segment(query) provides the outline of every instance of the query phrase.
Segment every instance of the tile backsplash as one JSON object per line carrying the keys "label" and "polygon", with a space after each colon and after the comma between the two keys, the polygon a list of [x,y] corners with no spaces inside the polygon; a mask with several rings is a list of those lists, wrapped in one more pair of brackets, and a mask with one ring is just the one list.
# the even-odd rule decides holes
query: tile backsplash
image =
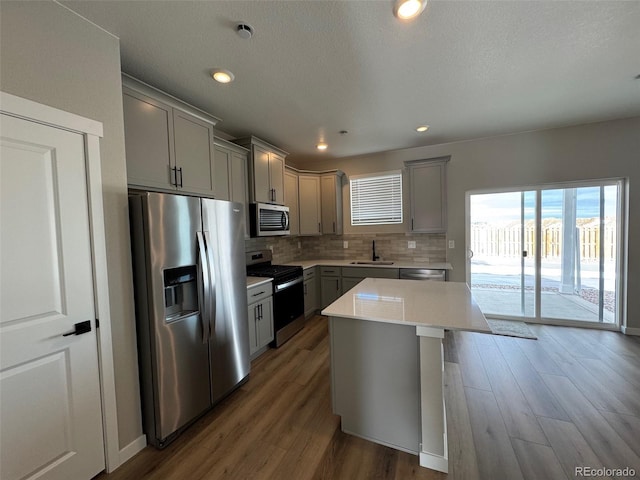
{"label": "tile backsplash", "polygon": [[[265,249],[271,246],[273,250],[273,263],[286,263],[299,260],[314,259],[341,259],[370,260],[372,256],[372,241],[376,240],[376,253],[382,260],[428,262],[446,262],[446,234],[368,234],[366,235],[328,235],[308,237],[303,236],[252,238],[245,241],[245,251]],[[407,244],[411,241],[416,243],[416,249],[409,249]],[[348,248],[344,248],[344,241],[348,242]]]}

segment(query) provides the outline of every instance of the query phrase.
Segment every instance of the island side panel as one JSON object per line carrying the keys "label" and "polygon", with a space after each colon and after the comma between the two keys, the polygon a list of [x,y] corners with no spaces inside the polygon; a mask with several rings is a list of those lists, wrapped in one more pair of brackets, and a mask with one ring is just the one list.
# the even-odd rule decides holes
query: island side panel
{"label": "island side panel", "polygon": [[420,349],[415,327],[330,316],[331,364],[332,392],[334,413],[341,416],[342,431],[394,448],[414,454],[420,454],[421,428],[420,373]]}
{"label": "island side panel", "polygon": [[448,456],[446,422],[446,410],[444,400],[444,388],[443,384],[444,360],[442,339],[444,338],[444,331],[440,329],[417,327],[416,332],[419,336],[420,345],[421,400],[422,446],[419,465],[446,473],[448,472]]}

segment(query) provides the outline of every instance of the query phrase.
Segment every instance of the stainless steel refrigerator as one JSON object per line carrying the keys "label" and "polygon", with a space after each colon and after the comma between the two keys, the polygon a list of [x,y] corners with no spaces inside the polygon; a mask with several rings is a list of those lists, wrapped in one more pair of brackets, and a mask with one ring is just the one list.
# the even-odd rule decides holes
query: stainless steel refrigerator
{"label": "stainless steel refrigerator", "polygon": [[129,200],[133,252],[136,313],[144,426],[148,442],[162,449],[177,433],[243,382],[250,371],[244,244],[244,213],[242,204],[177,195],[145,192],[130,195]]}

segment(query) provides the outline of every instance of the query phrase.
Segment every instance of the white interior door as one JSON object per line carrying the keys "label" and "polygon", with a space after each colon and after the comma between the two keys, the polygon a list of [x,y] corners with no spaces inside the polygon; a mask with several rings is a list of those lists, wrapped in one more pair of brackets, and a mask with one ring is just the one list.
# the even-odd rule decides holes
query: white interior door
{"label": "white interior door", "polygon": [[[104,469],[104,453],[96,335],[93,280],[85,166],[85,143],[82,135],[0,114],[0,426],[0,477],[4,480],[33,478],[46,479],[89,479]],[[79,335],[62,336],[74,330],[74,324],[89,320],[92,331]]]}

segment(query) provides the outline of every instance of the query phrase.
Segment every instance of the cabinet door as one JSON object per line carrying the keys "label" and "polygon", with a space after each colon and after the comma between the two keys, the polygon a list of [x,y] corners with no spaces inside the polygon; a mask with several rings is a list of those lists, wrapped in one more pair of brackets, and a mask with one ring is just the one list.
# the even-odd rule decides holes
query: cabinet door
{"label": "cabinet door", "polygon": [[342,278],[342,292],[346,292],[355,286],[363,280],[365,280],[362,278]]}
{"label": "cabinet door", "polygon": [[216,145],[214,151],[214,169],[215,173],[214,182],[214,196],[216,199],[227,200],[231,200],[230,178],[230,168],[232,160],[231,157],[231,151],[220,146]]}
{"label": "cabinet door", "polygon": [[270,185],[273,192],[272,202],[278,204],[284,204],[284,171],[285,161],[283,157],[272,152],[270,155],[269,163]]}
{"label": "cabinet door", "polygon": [[249,337],[249,347],[250,355],[253,355],[258,349],[258,336],[257,332],[258,318],[258,303],[248,305],[248,315]]}
{"label": "cabinet door", "polygon": [[213,149],[213,126],[186,113],[173,109],[173,118],[175,141],[175,157],[178,170],[178,188],[185,192],[214,196]]}
{"label": "cabinet door", "polygon": [[318,176],[306,175],[300,175],[298,179],[299,185],[300,213],[300,235],[318,235],[321,233],[320,190],[320,179]]}
{"label": "cabinet door", "polygon": [[338,182],[338,176],[334,175],[325,175],[321,177],[321,202],[322,234],[342,234],[342,213],[341,186]]}
{"label": "cabinet door", "polygon": [[174,154],[172,112],[171,108],[155,100],[135,92],[123,91],[123,107],[128,185],[164,189],[175,189],[175,180],[171,168],[175,165]]}
{"label": "cabinet door", "polygon": [[411,231],[416,232],[424,232],[433,233],[446,231],[446,209],[445,184],[446,180],[445,173],[446,163],[427,163],[423,165],[415,165],[410,168],[411,200]]}
{"label": "cabinet door", "polygon": [[244,235],[246,239],[249,231],[248,192],[247,160],[247,156],[248,155],[236,152],[232,152],[231,156],[230,171],[231,169],[230,180],[230,185],[231,189],[230,196],[231,201],[240,203],[243,205],[246,219],[245,224],[245,231]]}
{"label": "cabinet door", "polygon": [[341,296],[341,277],[321,277],[321,308],[324,308]]}
{"label": "cabinet door", "polygon": [[262,348],[271,342],[274,338],[273,318],[272,301],[272,297],[268,297],[257,304],[259,308],[257,325],[258,349]]}
{"label": "cabinet door", "polygon": [[253,202],[272,203],[271,191],[269,173],[269,153],[267,150],[253,144],[253,170]]}
{"label": "cabinet door", "polygon": [[290,215],[290,233],[297,236],[300,232],[299,198],[298,183],[298,175],[285,170],[284,199],[284,204],[289,207]]}
{"label": "cabinet door", "polygon": [[316,278],[312,278],[304,281],[304,303],[305,317],[310,317],[318,308],[318,304],[317,283]]}

